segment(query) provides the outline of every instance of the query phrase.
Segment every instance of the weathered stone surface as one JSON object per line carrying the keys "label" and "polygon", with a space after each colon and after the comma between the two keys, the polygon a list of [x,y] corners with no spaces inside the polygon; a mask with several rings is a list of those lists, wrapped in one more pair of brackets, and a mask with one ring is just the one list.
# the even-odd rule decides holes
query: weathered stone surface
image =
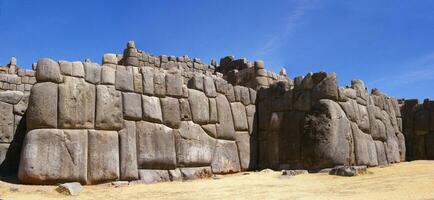
{"label": "weathered stone surface", "polygon": [[314,169],[332,167],[338,165],[345,165],[352,161],[352,156],[350,152],[352,151],[352,139],[350,123],[345,114],[338,104],[330,100],[323,99],[318,102],[320,103],[315,106],[313,115],[308,116],[306,124],[308,125],[303,136],[302,146],[303,146],[302,156],[304,160],[303,161],[305,167]]}
{"label": "weathered stone surface", "polygon": [[117,70],[116,73],[116,78],[115,85],[117,90],[129,92],[134,92],[134,79],[133,74],[131,71],[123,70]]}
{"label": "weathered stone surface", "polygon": [[72,128],[83,129],[87,128],[89,129],[94,128],[95,106],[95,86],[91,84],[87,83],[81,78],[72,77],[64,76],[64,83],[59,85],[59,100],[58,104],[59,110],[58,114],[59,120],[58,122],[59,128]]}
{"label": "weathered stone surface", "polygon": [[8,152],[8,150],[10,146],[10,144],[6,143],[0,143],[0,170],[4,170],[3,164],[6,158],[6,156]]}
{"label": "weathered stone surface", "polygon": [[365,166],[336,166],[338,167],[334,167],[329,173],[330,175],[345,176],[353,176],[362,175],[367,173],[367,167]]}
{"label": "weathered stone surface", "polygon": [[336,80],[336,75],[337,74],[333,73],[331,74],[327,74],[327,76],[314,86],[312,90],[312,97],[314,100],[325,99],[330,99],[336,101],[338,100],[338,88]]}
{"label": "weathered stone surface", "polygon": [[[40,129],[30,131],[26,136],[24,141],[19,168],[18,177],[23,183],[36,184],[54,184],[60,182],[77,181],[83,183],[87,183],[88,143],[88,135],[86,130],[65,130],[65,131],[53,129]],[[92,162],[92,158],[88,158],[90,162]]]}
{"label": "weathered stone surface", "polygon": [[0,119],[0,142],[11,142],[13,138],[14,132],[14,123],[13,106],[11,105],[6,103],[0,102],[0,114],[1,112]]}
{"label": "weathered stone surface", "polygon": [[81,191],[82,191],[82,187],[80,183],[78,182],[72,182],[70,183],[64,183],[59,185],[56,189],[59,193],[66,194],[64,195],[78,196]]}
{"label": "weathered stone surface", "polygon": [[251,168],[254,164],[251,157],[251,148],[250,143],[252,142],[250,136],[248,132],[236,132],[235,136],[236,138],[236,142],[240,160],[241,170],[246,170],[251,169]]}
{"label": "weathered stone surface", "polygon": [[312,104],[311,101],[311,93],[310,91],[302,90],[294,90],[293,93],[293,106],[294,110],[301,111],[310,111],[311,109]]}
{"label": "weathered stone surface", "polygon": [[123,115],[125,119],[137,121],[142,119],[142,102],[141,98],[142,98],[140,94],[123,92],[122,94],[123,110]]}
{"label": "weathered stone surface", "polygon": [[204,91],[204,87],[203,89],[204,83],[204,76],[201,74],[194,74],[193,78],[189,80],[188,85],[188,87],[194,89],[202,91]]}
{"label": "weathered stone surface", "polygon": [[88,159],[88,169],[87,176],[88,174],[87,183],[89,184],[93,184],[118,180],[120,176],[119,161],[119,137],[117,131],[103,131],[89,130],[89,141],[88,152],[89,150]]}
{"label": "weathered stone surface", "polygon": [[228,101],[224,95],[218,94],[216,99],[218,110],[218,115],[219,123],[217,126],[217,135],[219,139],[226,139],[231,140],[235,139],[235,130],[232,116],[231,111],[230,105]]}
{"label": "weathered stone surface", "polygon": [[190,180],[199,179],[208,178],[212,176],[212,172],[211,167],[191,167],[189,168],[180,168],[181,173],[183,178],[183,180]]}
{"label": "weathered stone surface", "polygon": [[256,111],[256,106],[254,105],[250,105],[246,107],[246,112],[247,120],[249,128],[249,134],[252,134],[253,132],[256,128],[256,123],[255,123],[257,119],[256,119],[255,115]]}
{"label": "weathered stone surface", "polygon": [[99,64],[89,62],[85,62],[83,63],[85,74],[85,80],[93,84],[99,84],[101,80],[101,66],[97,65]]}
{"label": "weathered stone surface", "polygon": [[85,73],[84,71],[84,67],[82,62],[81,62],[75,61],[77,62],[72,62],[72,76],[77,77],[83,78]]}
{"label": "weathered stone surface", "polygon": [[209,101],[209,111],[210,115],[209,120],[210,123],[217,123],[218,121],[218,112],[216,100],[214,98],[210,98]]}
{"label": "weathered stone surface", "polygon": [[168,126],[172,128],[179,128],[179,125],[181,121],[181,116],[180,107],[178,99],[173,98],[169,97],[164,97],[166,98],[161,98],[161,105],[162,109],[163,123]]}
{"label": "weathered stone surface", "polygon": [[209,166],[211,165],[211,162],[214,151],[216,141],[205,133],[205,131],[198,125],[190,121],[182,121],[179,130],[175,131],[176,151],[178,166],[186,167]]}
{"label": "weathered stone surface", "polygon": [[123,118],[122,109],[122,99],[121,92],[115,90],[114,86],[97,85],[96,90],[96,115],[95,126],[97,129],[108,130],[120,130],[122,127]]}
{"label": "weathered stone surface", "polygon": [[387,157],[385,152],[384,143],[382,141],[374,140],[375,145],[377,154],[378,164],[379,166],[383,166],[388,165],[388,162]]}
{"label": "weathered stone surface", "polygon": [[233,118],[234,122],[234,126],[236,131],[247,131],[248,129],[248,124],[247,119],[245,106],[242,103],[238,102],[233,102],[235,103],[231,103],[232,113]]}
{"label": "weathered stone surface", "polygon": [[159,98],[155,97],[151,97],[144,95],[142,95],[143,117],[146,120],[152,122],[156,122],[161,123],[162,121],[162,113],[161,109],[160,102]]}
{"label": "weathered stone surface", "polygon": [[157,124],[142,121],[137,123],[137,142],[138,156],[137,154],[139,168],[150,169],[175,169],[176,165],[175,141],[175,137],[171,129],[163,125]]}
{"label": "weathered stone surface", "polygon": [[216,125],[214,124],[206,124],[208,125],[203,125],[201,126],[204,131],[210,136],[214,138],[218,138],[217,137]]}
{"label": "weathered stone surface", "polygon": [[212,162],[212,165],[211,163],[213,173],[220,174],[222,174],[238,172],[241,170],[239,157],[236,143],[234,141],[218,140],[217,141]]}
{"label": "weathered stone surface", "polygon": [[156,72],[155,71],[153,80],[154,82],[154,94],[159,97],[164,97],[166,94],[166,88],[165,77],[165,73],[161,72]]}
{"label": "weathered stone surface", "polygon": [[179,99],[180,108],[181,116],[181,120],[184,121],[191,121],[192,119],[192,117],[190,107],[188,100],[189,99]]}
{"label": "weathered stone surface", "polygon": [[16,104],[23,98],[24,94],[23,92],[19,91],[3,91],[1,92],[0,93],[0,101],[10,104],[16,105],[14,104]]}
{"label": "weathered stone surface", "polygon": [[375,143],[374,142],[371,136],[366,134],[359,130],[357,126],[351,123],[352,127],[354,142],[354,147],[356,164],[359,165],[376,166],[378,165],[378,161]]}
{"label": "weathered stone surface", "polygon": [[177,169],[169,170],[168,170],[171,182],[172,181],[182,181],[183,179],[181,172],[179,168],[175,168]]}
{"label": "weathered stone surface", "polygon": [[144,67],[143,69],[142,67],[142,73],[143,77],[142,83],[143,81],[143,93],[147,95],[153,95],[154,93],[154,72],[152,68],[148,67]]}
{"label": "weathered stone surface", "polygon": [[115,54],[109,53],[107,53],[103,55],[102,63],[105,64],[117,64],[118,60]]}
{"label": "weathered stone surface", "polygon": [[114,85],[116,81],[116,70],[111,67],[107,66],[103,66],[101,69],[101,84],[105,84]]}
{"label": "weathered stone surface", "polygon": [[195,123],[200,124],[207,124],[209,121],[210,114],[209,113],[209,104],[208,99],[203,92],[197,91],[199,90],[189,89],[189,96],[188,98],[192,114],[192,118]]}
{"label": "weathered stone surface", "polygon": [[140,182],[142,182],[148,184],[155,183],[159,182],[170,181],[170,176],[168,171],[166,170],[156,170],[144,169],[140,169],[139,172]]}
{"label": "weathered stone surface", "polygon": [[[143,89],[142,76],[138,71],[134,71],[133,76],[133,82],[134,88],[134,92],[142,94],[143,93]],[[136,69],[138,68],[133,68]]]}
{"label": "weathered stone surface", "polygon": [[61,74],[71,76],[72,74],[72,63],[67,61],[59,61],[60,68]]}
{"label": "weathered stone surface", "polygon": [[27,109],[29,100],[30,93],[25,93],[27,94],[24,94],[23,98],[15,105],[14,106],[14,114],[23,115],[24,115]]}
{"label": "weathered stone surface", "polygon": [[45,83],[38,83],[33,86],[29,100],[29,105],[26,116],[27,128],[30,130],[40,128],[57,128],[57,119],[58,97],[58,85],[54,83],[47,82]]}
{"label": "weathered stone surface", "polygon": [[120,180],[134,180],[138,179],[138,171],[137,158],[136,135],[136,125],[134,121],[124,121],[124,129],[119,131],[119,140],[120,162]]}
{"label": "weathered stone surface", "polygon": [[204,78],[204,91],[206,95],[206,96],[211,97],[213,98],[217,96],[216,87],[215,89],[214,81],[212,77],[207,76],[205,77]]}
{"label": "weathered stone surface", "polygon": [[306,170],[282,170],[282,176],[294,176],[303,174],[307,174],[310,173]]}
{"label": "weathered stone surface", "polygon": [[176,72],[178,73],[170,73],[166,74],[166,91],[168,96],[179,97],[181,97],[183,93],[183,88],[182,90],[183,82],[183,78],[180,72]]}
{"label": "weathered stone surface", "polygon": [[40,59],[37,63],[36,74],[36,80],[39,82],[51,82],[58,83],[62,82],[63,77],[62,76],[60,71],[60,67],[58,63],[52,60],[47,58],[42,58],[44,59]]}

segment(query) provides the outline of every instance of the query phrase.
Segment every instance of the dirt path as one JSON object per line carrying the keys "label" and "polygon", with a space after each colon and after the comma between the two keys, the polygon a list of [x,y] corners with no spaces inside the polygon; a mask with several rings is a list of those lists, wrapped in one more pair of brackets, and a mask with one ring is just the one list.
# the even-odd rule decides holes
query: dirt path
{"label": "dirt path", "polygon": [[[356,177],[340,177],[323,174],[309,174],[286,178],[279,178],[280,172],[263,173],[250,171],[247,175],[239,174],[224,176],[219,179],[210,179],[185,182],[170,182],[147,185],[136,185],[116,188],[112,186],[103,185],[91,186],[85,186],[83,191],[78,197],[70,197],[59,194],[54,190],[56,186],[34,186],[18,185],[0,182],[0,199],[8,200],[31,199],[148,199],[204,199],[208,200],[215,199],[365,199],[434,199],[434,161],[417,161],[397,164],[384,168],[369,168],[369,174]],[[14,191],[10,188],[15,188],[19,191]]]}

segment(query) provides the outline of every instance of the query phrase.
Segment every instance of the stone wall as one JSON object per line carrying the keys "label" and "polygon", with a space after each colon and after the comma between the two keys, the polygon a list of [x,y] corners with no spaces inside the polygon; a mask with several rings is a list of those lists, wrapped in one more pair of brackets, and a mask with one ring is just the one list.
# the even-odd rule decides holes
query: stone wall
{"label": "stone wall", "polygon": [[273,84],[267,89],[263,89],[258,92],[259,140],[259,167],[280,169],[295,168],[302,168],[315,170],[340,165],[359,165],[376,166],[405,161],[405,144],[402,132],[402,121],[397,100],[387,96],[375,89],[369,94],[363,82],[359,80],[353,80],[351,87],[338,87],[335,74],[320,73],[310,73],[303,77],[295,77],[293,85],[288,82],[278,82]]}
{"label": "stone wall", "polygon": [[[139,54],[138,59],[131,59],[135,48],[130,42],[123,57],[105,53],[102,66],[91,62],[71,62],[42,59],[38,61],[36,71],[37,82],[31,90],[29,107],[27,111],[27,134],[24,141],[18,176],[22,182],[33,184],[53,184],[61,182],[77,181],[87,185],[117,180],[139,181],[145,183],[174,180],[185,180],[219,174],[231,173],[254,168],[255,158],[250,144],[254,134],[255,107],[256,91],[242,86],[233,86],[220,77],[211,73],[207,70],[197,69],[195,62],[174,61],[170,56],[167,63],[162,55],[159,64],[153,65]],[[188,67],[189,63],[193,63],[193,68]],[[121,64],[135,64],[125,66]]]}
{"label": "stone wall", "polygon": [[430,160],[434,159],[434,101],[427,99],[425,99],[423,103],[419,103],[418,99],[406,99],[401,101],[401,110],[403,118],[404,131],[403,132],[405,136],[407,149],[407,157],[409,160],[430,159]]}
{"label": "stone wall", "polygon": [[29,94],[33,84],[36,82],[34,70],[26,70],[22,69],[18,66],[15,58],[12,58],[10,63],[4,66],[0,66],[0,146],[0,174],[12,172],[16,172],[20,155],[21,145],[26,128],[25,127],[25,121],[23,117],[27,108]]}

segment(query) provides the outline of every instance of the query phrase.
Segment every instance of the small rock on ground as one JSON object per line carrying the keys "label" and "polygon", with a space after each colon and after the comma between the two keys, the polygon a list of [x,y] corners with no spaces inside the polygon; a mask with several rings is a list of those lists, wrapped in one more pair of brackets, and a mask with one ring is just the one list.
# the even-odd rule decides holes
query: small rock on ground
{"label": "small rock on ground", "polygon": [[308,171],[306,170],[282,170],[282,175],[285,176],[294,176],[302,174],[308,174]]}
{"label": "small rock on ground", "polygon": [[351,176],[355,176],[365,174],[367,173],[367,167],[365,166],[336,166],[328,173],[331,175],[346,176],[350,177]]}
{"label": "small rock on ground", "polygon": [[67,183],[61,184],[56,188],[56,192],[57,190],[58,192],[66,195],[77,196],[82,191],[82,187],[80,183],[78,182],[70,182],[72,183]]}

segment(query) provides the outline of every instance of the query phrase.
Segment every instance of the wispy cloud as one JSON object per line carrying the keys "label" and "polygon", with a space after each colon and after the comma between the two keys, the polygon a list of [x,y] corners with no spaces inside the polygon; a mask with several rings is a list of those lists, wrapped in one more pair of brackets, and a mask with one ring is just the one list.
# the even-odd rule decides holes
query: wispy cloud
{"label": "wispy cloud", "polygon": [[394,89],[410,84],[432,80],[434,80],[434,52],[427,54],[407,63],[395,67],[395,72],[383,76],[371,82],[372,85],[380,85],[380,84],[384,87],[388,89]]}
{"label": "wispy cloud", "polygon": [[295,7],[291,10],[286,18],[286,21],[284,25],[283,30],[281,28],[280,32],[274,34],[263,46],[263,47],[258,50],[256,54],[259,56],[263,56],[268,55],[272,53],[276,50],[282,47],[283,44],[286,43],[288,37],[293,31],[301,21],[303,17],[306,13],[314,8],[316,4],[317,0],[297,0],[295,3]]}

